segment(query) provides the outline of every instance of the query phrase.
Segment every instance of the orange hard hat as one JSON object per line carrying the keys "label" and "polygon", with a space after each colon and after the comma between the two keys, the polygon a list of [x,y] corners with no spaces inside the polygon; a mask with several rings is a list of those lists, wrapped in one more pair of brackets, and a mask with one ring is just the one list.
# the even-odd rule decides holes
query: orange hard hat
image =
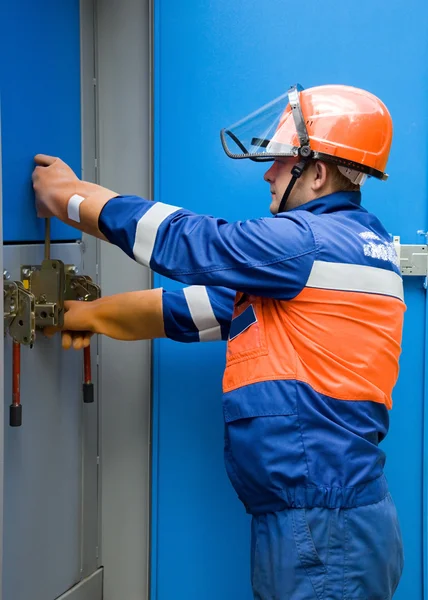
{"label": "orange hard hat", "polygon": [[[344,169],[355,171],[384,180],[388,177],[385,172],[392,140],[392,119],[384,103],[374,95],[364,90],[344,85],[325,85],[304,90],[301,86],[294,86],[285,94],[234,125],[222,131],[222,141],[227,154],[234,158],[250,158],[254,160],[273,160],[282,156],[299,156],[306,161],[311,158],[333,163]],[[242,153],[233,153],[229,147],[229,138],[237,145]]]}
{"label": "orange hard hat", "polygon": [[[392,139],[392,119],[384,103],[371,93],[357,88],[341,85],[325,85],[299,91],[301,109],[309,138],[310,147],[314,152],[338,159],[338,164],[341,160],[351,162],[355,165],[365,166],[384,175],[389,155]],[[292,108],[289,103],[280,119],[277,131],[272,141],[294,146],[300,146],[292,113]]]}

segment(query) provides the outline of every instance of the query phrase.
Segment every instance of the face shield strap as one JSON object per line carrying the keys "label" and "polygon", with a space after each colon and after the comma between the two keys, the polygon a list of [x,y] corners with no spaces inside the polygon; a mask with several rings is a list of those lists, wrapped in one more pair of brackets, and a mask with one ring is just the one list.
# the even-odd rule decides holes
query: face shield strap
{"label": "face shield strap", "polygon": [[293,167],[291,171],[292,177],[285,191],[281,201],[278,209],[278,213],[281,213],[285,211],[287,201],[296,182],[301,176],[309,163],[309,159],[305,158],[301,158],[303,159]]}
{"label": "face shield strap", "polygon": [[313,152],[310,146],[310,141],[301,107],[299,93],[304,90],[300,84],[296,84],[289,89],[288,93],[288,97],[294,123],[300,144],[298,149],[298,153],[301,159],[299,163],[292,168],[292,177],[282,198],[278,211],[280,213],[285,211],[287,201],[297,180],[302,175],[310,160],[313,156]]}
{"label": "face shield strap", "polygon": [[310,147],[310,141],[301,107],[299,93],[304,90],[300,83],[291,87],[288,92],[288,97],[291,110],[300,145],[300,150],[306,147]]}

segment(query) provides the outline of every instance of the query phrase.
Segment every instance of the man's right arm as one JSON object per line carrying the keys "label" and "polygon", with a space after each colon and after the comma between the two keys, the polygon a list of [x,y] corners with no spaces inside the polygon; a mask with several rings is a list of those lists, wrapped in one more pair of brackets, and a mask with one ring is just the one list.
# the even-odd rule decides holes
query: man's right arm
{"label": "man's right arm", "polygon": [[[224,340],[228,337],[235,295],[234,291],[220,287],[190,286],[176,291],[165,291],[158,289],[123,293],[105,297],[90,303],[80,302],[67,302],[63,331],[63,347],[79,349],[89,344],[90,335],[81,332],[102,334],[118,340],[131,341],[167,337],[176,341],[187,342]],[[51,334],[56,331],[47,329],[46,334]]]}

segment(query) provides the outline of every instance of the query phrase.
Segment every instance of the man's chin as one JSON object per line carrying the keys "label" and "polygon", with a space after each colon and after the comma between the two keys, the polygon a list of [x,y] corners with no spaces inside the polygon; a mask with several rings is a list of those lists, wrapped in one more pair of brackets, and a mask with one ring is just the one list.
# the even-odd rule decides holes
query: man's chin
{"label": "man's chin", "polygon": [[269,208],[270,212],[273,216],[277,214],[278,212],[278,204],[277,202],[273,200],[271,203]]}

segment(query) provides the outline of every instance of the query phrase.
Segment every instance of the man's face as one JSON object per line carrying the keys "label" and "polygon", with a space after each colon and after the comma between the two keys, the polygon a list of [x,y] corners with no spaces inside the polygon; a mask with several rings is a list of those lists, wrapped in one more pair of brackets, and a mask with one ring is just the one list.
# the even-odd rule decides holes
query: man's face
{"label": "man's face", "polygon": [[[284,193],[292,177],[291,170],[299,161],[299,157],[285,157],[275,160],[264,176],[264,180],[269,183],[272,200],[270,206],[270,211],[273,215],[277,214]],[[305,172],[301,178],[297,180],[287,201],[287,211],[307,201],[305,197],[307,191],[305,188]]]}

